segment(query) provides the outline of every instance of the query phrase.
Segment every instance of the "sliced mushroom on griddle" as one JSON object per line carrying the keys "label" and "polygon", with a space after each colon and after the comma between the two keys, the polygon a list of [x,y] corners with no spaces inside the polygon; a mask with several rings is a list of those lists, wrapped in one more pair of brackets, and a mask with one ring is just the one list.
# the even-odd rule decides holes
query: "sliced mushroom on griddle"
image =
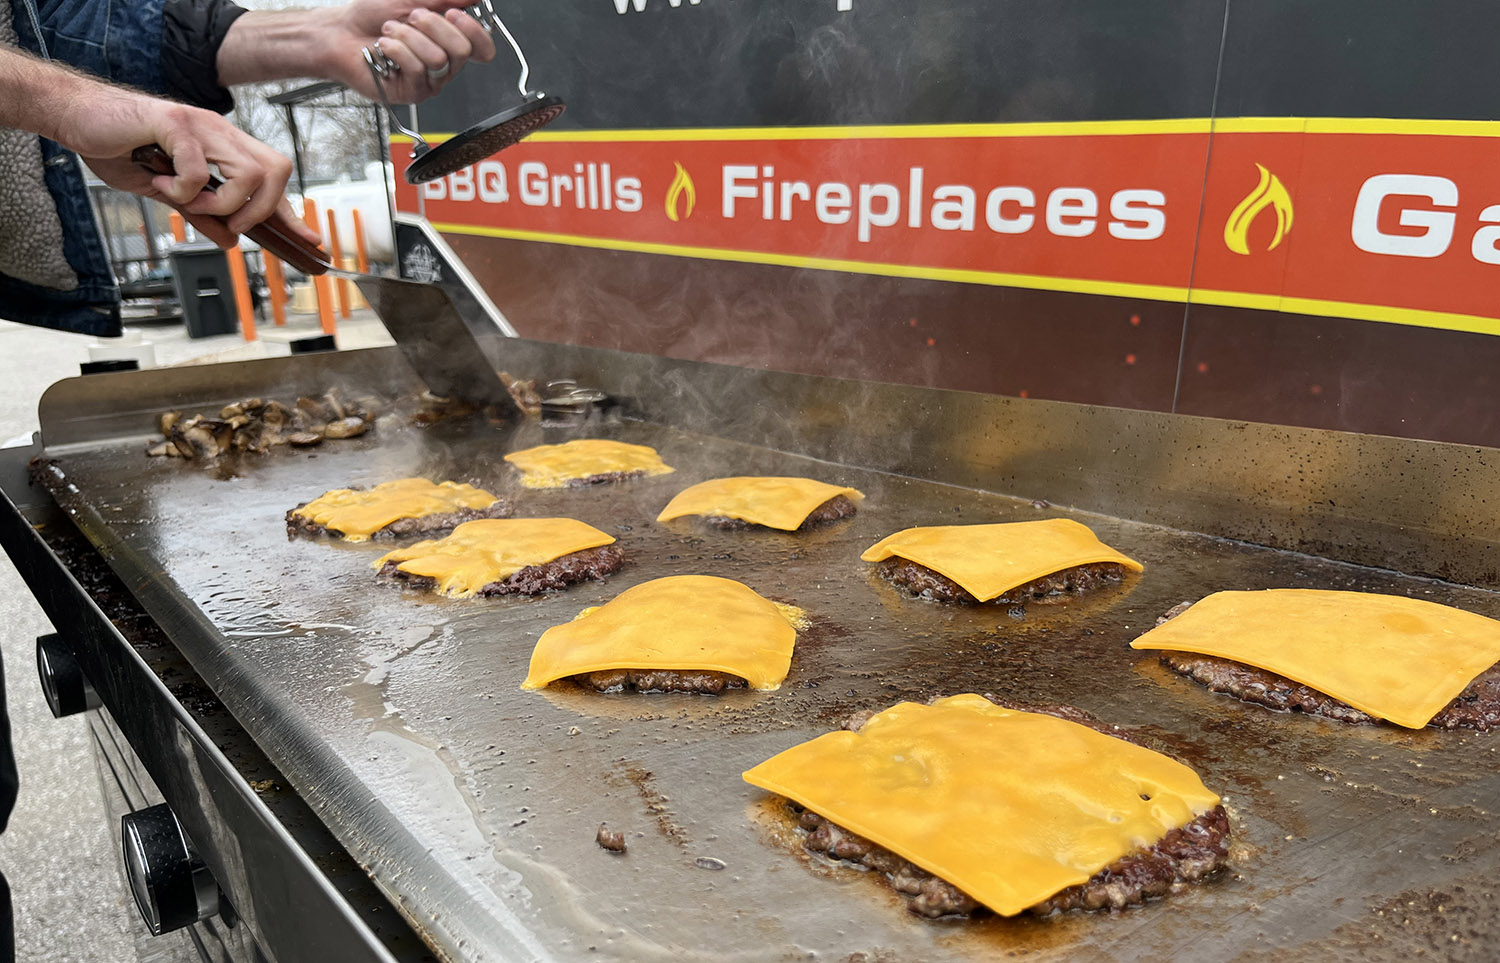
{"label": "sliced mushroom on griddle", "polygon": [[266,453],[276,446],[289,444],[299,448],[321,444],[325,438],[344,439],[363,436],[379,416],[385,401],[365,393],[348,400],[336,388],[319,397],[303,396],[289,404],[272,399],[250,398],[224,405],[214,414],[185,415],[178,411],[165,412],[157,420],[165,439],[153,445],[148,452],[157,457],[213,458],[226,453]]}
{"label": "sliced mushroom on griddle", "polygon": [[189,458],[214,457],[229,449],[233,432],[227,422],[195,416],[172,426],[170,439],[181,453]]}
{"label": "sliced mushroom on griddle", "polygon": [[356,437],[364,434],[369,429],[369,424],[361,418],[355,417],[344,417],[328,424],[323,431],[324,437],[332,439],[344,439]]}
{"label": "sliced mushroom on griddle", "polygon": [[322,400],[304,396],[297,399],[296,406],[298,410],[302,412],[312,421],[318,423],[326,423],[335,419],[336,415],[332,407]]}
{"label": "sliced mushroom on griddle", "polygon": [[278,429],[290,425],[293,419],[292,411],[279,402],[271,401],[266,403],[260,414],[261,418],[267,426]]}

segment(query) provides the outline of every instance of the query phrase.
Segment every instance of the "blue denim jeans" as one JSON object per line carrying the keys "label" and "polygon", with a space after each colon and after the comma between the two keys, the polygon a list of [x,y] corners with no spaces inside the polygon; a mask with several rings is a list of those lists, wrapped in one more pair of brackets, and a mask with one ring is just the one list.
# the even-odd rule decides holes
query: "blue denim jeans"
{"label": "blue denim jeans", "polygon": [[[153,93],[162,90],[161,49],[163,0],[34,0],[42,35],[36,36],[27,0],[0,0],[12,4],[14,25],[23,47],[91,74]],[[120,332],[119,295],[78,159],[57,144],[43,138],[42,145],[46,184],[56,203],[64,234],[64,255],[80,279],[77,289],[61,293],[0,275],[0,302],[7,316],[28,323],[99,336],[117,336]]]}

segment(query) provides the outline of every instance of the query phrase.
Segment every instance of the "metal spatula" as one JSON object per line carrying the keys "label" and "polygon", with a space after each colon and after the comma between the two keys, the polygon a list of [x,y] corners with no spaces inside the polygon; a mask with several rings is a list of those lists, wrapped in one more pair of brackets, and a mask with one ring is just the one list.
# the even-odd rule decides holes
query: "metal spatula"
{"label": "metal spatula", "polygon": [[[333,275],[354,281],[415,371],[435,395],[458,398],[484,405],[496,405],[508,412],[518,414],[520,410],[481,349],[475,334],[443,289],[437,285],[344,270],[336,266],[327,252],[302,237],[280,211],[244,233],[267,251],[307,276]],[[153,174],[171,175],[176,172],[169,155],[155,143],[136,149],[131,160]],[[205,189],[215,192],[223,182],[212,176]]]}

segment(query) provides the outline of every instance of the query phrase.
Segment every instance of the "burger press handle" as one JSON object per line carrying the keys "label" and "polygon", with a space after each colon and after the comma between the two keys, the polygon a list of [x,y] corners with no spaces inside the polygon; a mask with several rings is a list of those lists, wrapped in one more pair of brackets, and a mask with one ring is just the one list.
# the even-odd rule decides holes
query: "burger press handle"
{"label": "burger press handle", "polygon": [[402,122],[387,96],[384,79],[400,72],[400,65],[382,50],[379,41],[361,50],[382,102],[395,128],[414,141],[410,164],[403,175],[409,184],[421,184],[463,168],[514,144],[562,115],[566,105],[562,99],[528,89],[529,64],[522,49],[489,0],[481,1],[464,9],[491,37],[497,31],[503,35],[517,58],[520,68],[517,84],[521,102],[474,125],[435,146],[429,143],[415,127]]}
{"label": "burger press handle", "polygon": [[218,914],[220,907],[220,892],[215,880],[193,847],[169,805],[164,803],[125,815],[122,819],[122,843],[126,877],[135,902],[143,920],[154,937],[189,926]]}
{"label": "burger press handle", "polygon": [[36,640],[36,658],[38,675],[45,699],[54,718],[62,718],[100,707],[101,701],[70,648],[59,634],[40,635]]}

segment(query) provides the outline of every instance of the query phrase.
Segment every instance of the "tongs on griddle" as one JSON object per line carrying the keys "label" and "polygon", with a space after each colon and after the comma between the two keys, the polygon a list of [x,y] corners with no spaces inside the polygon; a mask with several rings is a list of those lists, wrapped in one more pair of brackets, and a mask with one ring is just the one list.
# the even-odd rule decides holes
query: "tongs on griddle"
{"label": "tongs on griddle", "polygon": [[[477,338],[446,292],[438,285],[345,270],[336,266],[327,251],[300,236],[279,209],[268,219],[244,232],[265,250],[309,277],[328,274],[353,280],[413,368],[435,395],[460,398],[483,405],[495,405],[508,412],[519,413],[519,408],[481,348]],[[175,175],[172,159],[159,145],[151,144],[132,151],[132,160],[149,173]],[[223,184],[219,178],[211,175],[205,189],[213,193]],[[214,217],[227,228],[226,218]]]}
{"label": "tongs on griddle", "polygon": [[[270,218],[246,231],[245,235],[258,243],[262,248],[307,276],[318,276],[332,271],[356,278],[365,276],[352,272],[344,272],[338,269],[327,252],[302,237],[281,211],[277,209]],[[132,161],[144,170],[155,175],[175,176],[176,172],[172,158],[159,145],[149,144],[132,151]],[[204,189],[215,194],[224,182],[216,176],[211,174]],[[213,217],[216,221],[227,228],[227,218]]]}

